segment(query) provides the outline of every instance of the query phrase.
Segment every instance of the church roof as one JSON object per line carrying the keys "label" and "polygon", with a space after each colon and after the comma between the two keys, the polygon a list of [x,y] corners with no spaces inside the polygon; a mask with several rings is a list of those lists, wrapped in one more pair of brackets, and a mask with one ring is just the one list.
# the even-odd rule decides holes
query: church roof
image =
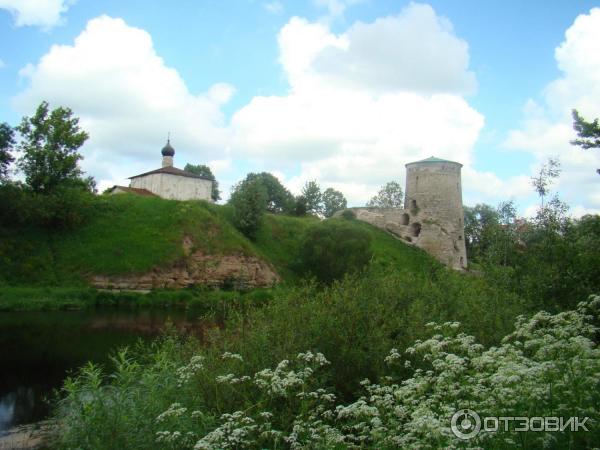
{"label": "church roof", "polygon": [[156,196],[155,194],[145,189],[128,187],[124,186],[116,185],[107,190],[111,193],[118,189],[124,192],[126,192],[144,196]]}
{"label": "church roof", "polygon": [[132,179],[148,175],[157,174],[161,174],[161,173],[174,175],[193,178],[203,179],[213,181],[209,178],[204,176],[194,174],[171,166],[167,166],[151,171],[130,177],[128,179]]}
{"label": "church roof", "polygon": [[161,154],[164,156],[174,156],[175,152],[174,148],[172,147],[170,143],[170,139],[169,138],[166,144],[161,151]]}
{"label": "church roof", "polygon": [[414,164],[429,163],[445,163],[458,164],[462,166],[463,165],[457,162],[443,159],[432,156],[431,157],[421,160],[413,162],[407,163],[406,165]]}

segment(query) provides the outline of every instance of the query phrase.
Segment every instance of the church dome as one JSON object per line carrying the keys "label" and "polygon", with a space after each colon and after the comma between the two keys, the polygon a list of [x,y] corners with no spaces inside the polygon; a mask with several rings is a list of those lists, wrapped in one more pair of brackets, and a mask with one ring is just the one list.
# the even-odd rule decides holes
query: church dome
{"label": "church dome", "polygon": [[174,156],[175,152],[174,148],[170,145],[170,140],[168,140],[166,144],[163,148],[161,152],[163,156]]}

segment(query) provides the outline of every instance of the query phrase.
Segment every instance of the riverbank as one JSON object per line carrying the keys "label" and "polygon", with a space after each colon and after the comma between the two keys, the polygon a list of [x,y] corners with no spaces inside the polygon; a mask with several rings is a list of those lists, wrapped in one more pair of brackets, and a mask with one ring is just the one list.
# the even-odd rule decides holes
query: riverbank
{"label": "riverbank", "polygon": [[148,292],[118,291],[109,291],[83,287],[24,287],[0,286],[0,312],[7,311],[52,311],[75,310],[99,307],[139,308],[192,308],[201,313],[208,313],[222,310],[226,303],[228,308],[250,304],[261,304],[272,299],[277,291],[285,288],[261,289],[256,289],[248,291],[240,291],[216,290],[196,288],[173,290],[156,290]]}
{"label": "riverbank", "polygon": [[43,421],[35,423],[15,427],[7,431],[2,435],[0,435],[0,450],[40,450],[48,447],[52,438],[52,434],[55,428],[54,422],[50,421]]}

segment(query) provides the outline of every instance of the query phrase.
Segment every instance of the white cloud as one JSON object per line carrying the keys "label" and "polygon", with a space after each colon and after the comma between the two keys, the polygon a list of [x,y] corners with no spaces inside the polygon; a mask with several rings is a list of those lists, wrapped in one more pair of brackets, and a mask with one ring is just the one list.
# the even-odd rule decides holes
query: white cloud
{"label": "white cloud", "polygon": [[14,103],[21,113],[30,114],[43,98],[53,106],[68,105],[81,120],[81,126],[90,133],[90,139],[82,150],[85,158],[83,166],[100,180],[102,188],[113,181],[126,182],[125,177],[150,169],[159,164],[159,151],[169,131],[177,152],[176,161],[183,165],[187,156],[190,162],[202,163],[226,146],[226,132],[220,107],[230,99],[234,91],[233,87],[223,83],[215,83],[205,94],[195,95],[190,92],[176,70],[167,66],[154,50],[150,35],[143,30],[128,26],[123,20],[102,16],[89,21],[86,28],[75,40],[73,45],[55,45],[34,65],[29,65],[20,72],[30,85],[14,99]]}
{"label": "white cloud", "polygon": [[479,172],[475,170],[470,166],[466,166],[462,171],[462,181],[463,187],[467,186],[469,191],[465,193],[464,204],[473,205],[477,203],[488,202],[491,200],[506,200],[526,197],[532,194],[531,177],[524,175],[515,176],[507,179],[502,179],[492,172]]}
{"label": "white cloud", "polygon": [[467,43],[455,36],[449,21],[436,15],[435,11],[428,5],[411,4],[399,16],[380,18],[372,23],[356,22],[341,38],[345,45],[332,45],[323,48],[314,60],[314,67],[321,75],[331,79],[331,83],[346,85],[350,88],[361,87],[377,92],[399,89],[427,93],[437,92],[456,93],[473,92],[476,85],[474,74],[468,70],[469,56]]}
{"label": "white cloud", "polygon": [[218,159],[212,160],[205,163],[210,167],[213,174],[218,175],[222,175],[231,170],[232,168],[232,159]]}
{"label": "white cloud", "polygon": [[[220,108],[234,95],[234,87],[218,82],[199,95],[191,93],[177,71],[167,66],[155,51],[149,33],[127,25],[123,20],[104,16],[91,20],[72,45],[53,46],[37,63],[26,66],[19,72],[29,86],[13,100],[20,112],[30,114],[41,100],[71,107],[91,137],[83,149],[85,169],[99,180],[101,188],[117,183],[127,183],[126,177],[158,166],[160,149],[170,130],[178,164],[211,162],[224,189],[249,171],[278,171],[291,189],[298,193],[305,181],[315,179],[324,187],[334,187],[344,192],[352,204],[363,204],[388,180],[404,181],[405,163],[433,155],[465,163],[465,180],[481,191],[489,192],[490,177],[472,171],[473,147],[485,122],[483,116],[470,106],[462,94],[474,88],[475,80],[468,67],[468,45],[454,35],[451,25],[428,6],[411,4],[397,16],[352,25],[344,33],[334,34],[326,24],[293,17],[279,32],[280,63],[289,84],[289,93],[279,96],[257,96],[235,113],[227,124]],[[337,58],[344,70],[326,63],[329,56]],[[491,177],[498,189],[504,189],[508,184]],[[362,69],[355,72],[345,69],[354,66]],[[428,77],[430,71],[442,74]],[[465,182],[465,190],[472,188]]]}
{"label": "white cloud", "polygon": [[597,46],[600,41],[600,8],[594,8],[587,14],[579,16],[565,33],[565,39],[555,51],[556,63],[563,73],[561,78],[553,81],[545,88],[542,105],[530,100],[524,105],[524,119],[521,128],[510,132],[505,144],[508,148],[527,151],[535,156],[537,162],[532,168],[532,174],[548,157],[559,157],[562,164],[563,172],[555,187],[571,207],[574,214],[578,215],[585,211],[592,211],[600,209],[600,178],[596,173],[596,168],[600,168],[600,150],[584,150],[569,143],[576,136],[572,126],[571,109],[575,108],[588,120],[600,117],[600,54],[597,50]]}
{"label": "white cloud", "polygon": [[0,59],[0,69],[5,67],[6,65],[2,59]]}
{"label": "white cloud", "polygon": [[263,3],[263,5],[264,9],[270,13],[275,15],[280,14],[283,12],[283,6],[280,1],[275,0],[274,1]]}
{"label": "white cloud", "polygon": [[45,29],[61,24],[62,20],[61,15],[67,11],[70,5],[74,3],[74,0],[0,0],[0,9],[4,9],[9,11],[13,15],[16,26],[39,26]]}
{"label": "white cloud", "polygon": [[232,154],[255,158],[275,167],[296,162],[300,165],[301,173],[287,181],[288,185],[297,193],[306,180],[316,179],[323,185],[339,188],[355,205],[364,202],[383,184],[392,179],[403,180],[406,162],[434,155],[459,161],[468,166],[472,161],[473,147],[485,120],[461,95],[474,88],[475,78],[468,68],[468,46],[453,34],[451,25],[428,6],[411,4],[397,16],[353,25],[345,32],[337,35],[324,23],[312,23],[300,18],[292,18],[279,32],[280,61],[291,88],[285,96],[259,96],[235,113],[231,122],[233,137]]}

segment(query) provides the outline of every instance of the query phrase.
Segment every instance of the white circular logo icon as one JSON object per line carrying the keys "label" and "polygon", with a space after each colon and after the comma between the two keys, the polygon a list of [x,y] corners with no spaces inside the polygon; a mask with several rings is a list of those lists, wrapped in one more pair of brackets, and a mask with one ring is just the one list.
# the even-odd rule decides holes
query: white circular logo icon
{"label": "white circular logo icon", "polygon": [[451,429],[454,435],[460,439],[468,440],[476,436],[479,432],[481,428],[481,420],[479,415],[475,411],[468,409],[463,409],[455,412],[451,419]]}

